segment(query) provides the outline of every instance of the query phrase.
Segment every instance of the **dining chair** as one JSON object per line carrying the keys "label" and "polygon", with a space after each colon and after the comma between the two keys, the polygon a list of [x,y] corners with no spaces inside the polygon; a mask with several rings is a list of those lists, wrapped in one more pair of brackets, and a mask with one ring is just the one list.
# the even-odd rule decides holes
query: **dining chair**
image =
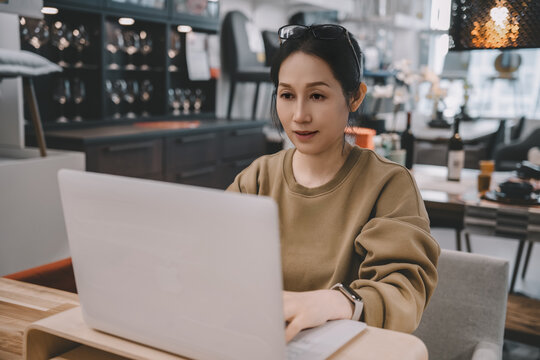
{"label": "dining chair", "polygon": [[446,250],[442,250],[438,264],[438,285],[424,312],[422,319],[418,328],[414,333],[426,344],[431,359],[445,360],[478,359],[492,360],[501,359],[504,333],[507,299],[508,271],[509,265],[506,260],[475,254]]}
{"label": "dining chair", "polygon": [[521,116],[515,125],[511,128],[510,137],[510,141],[513,142],[519,140],[523,132],[524,126],[526,121],[526,117],[525,116]]}
{"label": "dining chair", "polygon": [[231,11],[225,15],[221,29],[221,47],[223,66],[224,70],[228,73],[230,82],[229,97],[227,111],[227,119],[231,119],[231,115],[235,92],[237,83],[255,83],[256,87],[254,95],[251,116],[255,121],[260,82],[270,82],[270,68],[265,63],[264,43],[261,37],[262,52],[256,52],[249,44],[255,42],[249,38],[253,37],[262,36],[254,26],[249,26],[250,22],[246,15],[239,11]]}
{"label": "dining chair", "polygon": [[264,43],[265,49],[265,66],[271,66],[273,61],[274,57],[278,51],[280,46],[280,42],[279,37],[277,31],[271,30],[262,31],[262,35]]}
{"label": "dining chair", "polygon": [[497,148],[494,155],[495,165],[495,171],[510,171],[515,170],[517,164],[524,160],[527,160],[529,150],[534,147],[540,147],[540,126],[530,132],[523,140],[513,142]]}

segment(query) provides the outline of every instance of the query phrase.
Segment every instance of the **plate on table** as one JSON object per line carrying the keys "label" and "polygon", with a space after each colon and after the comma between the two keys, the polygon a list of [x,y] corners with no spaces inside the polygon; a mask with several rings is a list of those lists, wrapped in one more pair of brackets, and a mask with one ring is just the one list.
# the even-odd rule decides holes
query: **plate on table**
{"label": "plate on table", "polygon": [[533,192],[528,198],[510,198],[505,194],[501,192],[495,191],[489,191],[481,198],[484,199],[507,204],[516,205],[540,205],[540,198],[538,194]]}

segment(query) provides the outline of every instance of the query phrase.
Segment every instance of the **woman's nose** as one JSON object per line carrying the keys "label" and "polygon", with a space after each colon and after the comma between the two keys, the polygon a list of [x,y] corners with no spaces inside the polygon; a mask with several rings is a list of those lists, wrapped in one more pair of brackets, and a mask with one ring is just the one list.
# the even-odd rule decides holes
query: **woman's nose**
{"label": "woman's nose", "polygon": [[300,100],[296,102],[293,117],[293,121],[298,122],[310,122],[311,120],[311,115],[309,111],[309,109],[307,105],[304,101]]}

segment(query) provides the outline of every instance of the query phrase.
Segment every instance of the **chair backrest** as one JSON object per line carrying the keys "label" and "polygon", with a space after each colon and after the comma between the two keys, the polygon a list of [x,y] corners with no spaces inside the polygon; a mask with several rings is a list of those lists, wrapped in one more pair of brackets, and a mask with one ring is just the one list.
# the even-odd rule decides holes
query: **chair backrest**
{"label": "chair backrest", "polygon": [[487,142],[486,155],[487,159],[493,159],[497,148],[504,144],[505,139],[506,135],[506,120],[500,120],[498,130],[491,136]]}
{"label": "chair backrest", "polygon": [[438,269],[439,280],[438,285],[423,315],[421,323],[415,333],[426,345],[431,359],[445,360],[470,359],[476,345],[481,342],[494,343],[502,351],[507,298],[508,270],[508,261],[481,255],[447,250],[442,250],[439,260]]}
{"label": "chair backrest", "polygon": [[495,165],[495,171],[502,171],[515,170],[515,164],[527,159],[528,153],[529,150],[534,147],[540,147],[540,126],[529,133],[523,140],[514,142],[497,148],[494,155]]}
{"label": "chair backrest", "polygon": [[[223,65],[224,69],[230,73],[234,73],[246,68],[261,67],[265,67],[264,58],[259,58],[257,53],[251,50],[249,44],[249,39],[246,26],[250,21],[241,11],[232,11],[226,14],[221,27],[221,48]],[[257,28],[250,28],[251,31],[255,31]],[[253,34],[253,36],[262,36],[260,34]],[[264,55],[264,47],[263,52]]]}
{"label": "chair backrest", "polygon": [[510,140],[513,141],[518,141],[521,136],[524,126],[526,119],[525,115],[524,117],[523,115],[518,121],[518,123],[513,127],[512,128],[510,136]]}
{"label": "chair backrest", "polygon": [[470,60],[470,53],[466,51],[461,52],[453,51],[449,51],[446,55],[444,61],[442,72],[440,75],[440,79],[466,79],[467,77]]}
{"label": "chair backrest", "polygon": [[262,32],[265,48],[266,58],[266,66],[272,66],[273,58],[279,49],[280,44],[278,35],[276,31],[266,30]]}

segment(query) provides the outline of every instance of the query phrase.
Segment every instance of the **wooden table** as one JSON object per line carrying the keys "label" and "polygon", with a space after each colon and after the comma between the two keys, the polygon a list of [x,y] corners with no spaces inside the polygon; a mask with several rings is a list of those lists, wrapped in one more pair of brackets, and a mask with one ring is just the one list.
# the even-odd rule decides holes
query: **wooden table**
{"label": "wooden table", "polygon": [[[432,226],[456,228],[456,242],[458,250],[460,250],[459,232],[466,227],[467,232],[484,235],[497,236],[519,240],[519,244],[510,285],[510,292],[513,292],[523,251],[524,243],[528,241],[540,241],[540,230],[532,230],[528,229],[538,227],[536,219],[533,223],[532,218],[540,218],[540,206],[525,206],[507,205],[480,199],[477,192],[477,177],[480,170],[463,169],[460,182],[446,180],[447,168],[442,166],[422,165],[414,165],[413,174],[416,180],[428,212]],[[512,172],[496,172],[492,174],[491,189],[512,176]],[[505,223],[503,227],[508,231],[499,231],[499,222],[508,217],[515,217],[520,216],[510,227]]]}
{"label": "wooden table", "polygon": [[[461,250],[461,232],[464,226],[465,203],[463,199],[463,194],[468,194],[473,197],[477,197],[477,178],[479,171],[472,169],[462,169],[461,180],[458,182],[447,180],[447,168],[443,166],[427,165],[421,165],[415,164],[412,172],[414,176],[430,218],[431,226],[438,227],[452,228],[456,230],[456,246],[457,250]],[[495,172],[491,182],[492,187],[509,177],[511,173],[503,172]]]}
{"label": "wooden table", "polygon": [[0,359],[10,360],[23,358],[23,336],[25,328],[30,324],[34,322],[47,317],[75,307],[79,305],[78,296],[75,294],[58,290],[2,278],[0,278]]}
{"label": "wooden table", "polygon": [[[53,358],[57,360],[86,359],[166,359],[177,360],[183,358],[95,331],[88,328],[82,320],[77,295],[61,291],[2,278],[0,278],[0,359],[24,359],[24,349],[23,342],[25,328],[28,334],[27,348],[31,359],[48,359]],[[368,328],[335,353],[330,359],[336,360],[345,359],[414,359],[423,360],[428,358],[427,350],[422,341],[413,335],[372,327]],[[59,351],[53,354],[46,351],[55,349]],[[106,352],[95,349],[98,347],[106,348]],[[58,337],[66,339],[59,344]]]}
{"label": "wooden table", "polygon": [[[501,119],[494,119],[482,118],[472,121],[462,121],[460,124],[460,134],[465,144],[478,142],[487,138],[494,134],[498,130]],[[427,125],[429,121],[429,116],[415,112],[412,116],[412,131],[417,141],[434,142],[446,142],[453,135],[453,128],[434,128]],[[394,117],[392,113],[377,114],[379,118],[385,119],[385,125],[388,132],[394,130],[400,132],[406,129],[406,115],[403,111],[397,114],[394,125]],[[509,121],[509,125],[513,124]]]}

